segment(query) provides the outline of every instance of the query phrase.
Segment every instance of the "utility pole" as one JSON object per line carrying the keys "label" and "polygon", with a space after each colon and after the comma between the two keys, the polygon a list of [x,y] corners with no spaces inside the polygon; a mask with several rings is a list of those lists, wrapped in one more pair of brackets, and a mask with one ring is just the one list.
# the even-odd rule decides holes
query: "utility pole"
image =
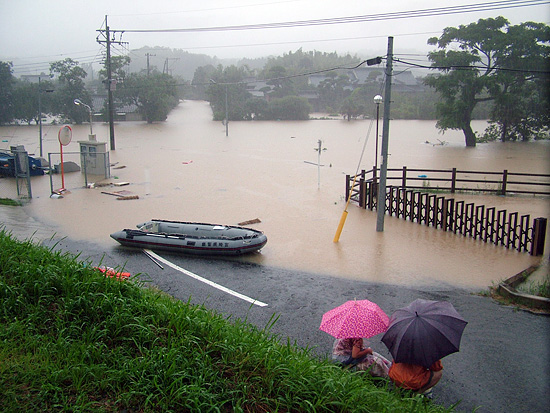
{"label": "utility pole", "polygon": [[228,86],[226,83],[225,88],[225,124],[226,138],[228,135],[228,125],[229,121],[228,116]]}
{"label": "utility pole", "polygon": [[388,37],[388,45],[386,71],[384,105],[382,140],[382,161],[380,173],[380,182],[378,190],[377,207],[377,223],[376,232],[383,232],[384,228],[384,222],[386,198],[386,185],[388,164],[389,131],[390,110],[391,98],[392,64],[393,56],[393,37]]}
{"label": "utility pole", "polygon": [[149,57],[153,57],[157,55],[146,53],[147,61],[147,76],[151,75],[150,74],[150,64]]}
{"label": "utility pole", "polygon": [[171,76],[172,74],[172,70],[169,69],[169,61],[171,60],[176,61],[180,59],[178,58],[166,58],[165,61],[164,69],[163,70],[163,74],[167,74]]}
{"label": "utility pole", "polygon": [[112,92],[116,89],[116,81],[112,79],[111,54],[111,44],[116,44],[121,45],[125,42],[117,41],[111,39],[111,33],[108,24],[106,14],[105,19],[105,30],[97,30],[105,35],[103,39],[96,38],[97,42],[101,44],[105,43],[106,47],[106,60],[107,78],[108,104],[110,135],[110,149],[115,150],[114,117],[114,111],[113,96]]}

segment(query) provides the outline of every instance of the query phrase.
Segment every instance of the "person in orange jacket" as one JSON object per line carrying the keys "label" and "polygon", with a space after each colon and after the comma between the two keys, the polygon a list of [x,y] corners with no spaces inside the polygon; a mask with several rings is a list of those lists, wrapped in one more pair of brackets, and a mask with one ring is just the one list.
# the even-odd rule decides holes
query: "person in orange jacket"
{"label": "person in orange jacket", "polygon": [[396,386],[414,391],[421,394],[429,394],[431,389],[440,381],[443,373],[443,367],[440,359],[431,365],[429,369],[419,365],[393,362],[388,373],[389,377]]}

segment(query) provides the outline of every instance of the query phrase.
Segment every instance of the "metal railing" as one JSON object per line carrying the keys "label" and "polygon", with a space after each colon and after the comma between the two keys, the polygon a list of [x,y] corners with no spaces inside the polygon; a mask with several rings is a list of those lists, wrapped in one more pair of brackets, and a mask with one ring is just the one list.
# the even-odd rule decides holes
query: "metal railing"
{"label": "metal railing", "polygon": [[[77,155],[80,157],[81,171],[84,175],[84,187],[88,186],[90,176],[100,176],[104,179],[110,178],[110,161],[109,152],[83,152],[62,152],[64,157]],[[48,153],[48,162],[50,166],[49,170],[51,194],[60,191],[55,189],[53,176],[61,172],[60,167],[61,163],[55,166],[52,160],[52,156],[55,158],[62,157],[60,152],[52,153]]]}

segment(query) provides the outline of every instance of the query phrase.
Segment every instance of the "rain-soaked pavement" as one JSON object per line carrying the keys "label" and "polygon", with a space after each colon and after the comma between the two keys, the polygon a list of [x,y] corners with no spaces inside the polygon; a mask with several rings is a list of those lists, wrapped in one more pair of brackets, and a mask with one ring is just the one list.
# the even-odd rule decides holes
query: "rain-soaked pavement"
{"label": "rain-soaked pavement", "polygon": [[[207,280],[210,284],[189,276],[167,265],[158,266],[141,251],[122,248],[113,244],[107,247],[91,242],[71,239],[28,216],[22,207],[0,206],[0,223],[17,238],[34,240],[50,247],[81,254],[81,259],[110,266],[123,266],[126,270],[178,298],[200,304],[233,318],[245,319],[260,327],[266,326],[273,316],[279,317],[272,330],[284,340],[288,337],[298,345],[312,347],[318,355],[329,354],[333,339],[317,329],[323,313],[345,301],[359,297],[371,299],[389,314],[417,298],[450,301],[464,318],[469,321],[464,333],[459,352],[444,358],[444,377],[434,390],[434,401],[447,406],[460,402],[457,411],[500,412],[549,412],[548,397],[550,393],[550,350],[549,341],[550,325],[548,316],[534,314],[496,303],[489,298],[471,291],[446,285],[417,288],[354,280],[274,267],[228,259],[206,259],[159,253],[161,257]],[[212,282],[268,305],[262,306],[256,305],[216,288]],[[385,347],[376,336],[369,342],[376,350],[389,357]]]}

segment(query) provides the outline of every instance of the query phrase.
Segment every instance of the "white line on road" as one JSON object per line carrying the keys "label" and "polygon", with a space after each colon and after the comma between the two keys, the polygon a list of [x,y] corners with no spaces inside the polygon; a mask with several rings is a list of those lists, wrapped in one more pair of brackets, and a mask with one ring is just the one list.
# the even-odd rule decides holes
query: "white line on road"
{"label": "white line on road", "polygon": [[262,302],[251,298],[247,296],[234,291],[204,278],[187,270],[182,268],[171,262],[156,254],[150,250],[145,249],[145,251],[152,256],[157,260],[169,266],[178,271],[206,284],[243,300],[259,306],[264,307],[268,305],[268,304]]}

